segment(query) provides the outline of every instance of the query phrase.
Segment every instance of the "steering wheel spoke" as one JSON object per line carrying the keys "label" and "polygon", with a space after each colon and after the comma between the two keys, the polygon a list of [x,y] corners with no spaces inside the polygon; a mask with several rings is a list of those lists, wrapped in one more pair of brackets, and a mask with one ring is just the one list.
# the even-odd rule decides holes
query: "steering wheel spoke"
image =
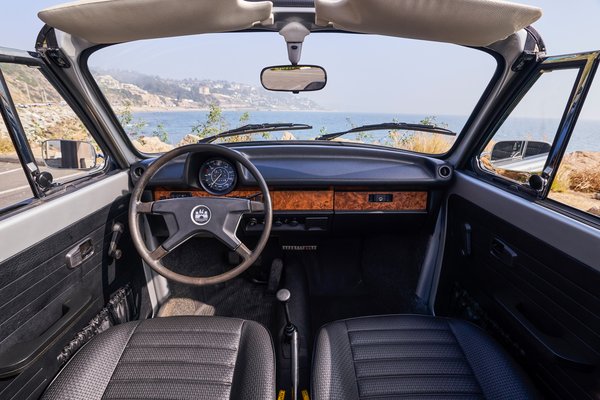
{"label": "steering wheel spoke", "polygon": [[244,260],[248,259],[252,256],[252,252],[245,244],[241,243],[235,250],[236,253],[241,256]]}
{"label": "steering wheel spoke", "polygon": [[154,202],[137,202],[136,205],[136,211],[141,214],[148,214],[152,213]]}
{"label": "steering wheel spoke", "polygon": [[162,245],[159,245],[154,251],[150,252],[149,256],[154,260],[157,261],[161,260],[164,257],[169,253]]}
{"label": "steering wheel spoke", "polygon": [[256,213],[261,213],[265,211],[265,207],[264,203],[257,201],[250,201],[250,212]]}

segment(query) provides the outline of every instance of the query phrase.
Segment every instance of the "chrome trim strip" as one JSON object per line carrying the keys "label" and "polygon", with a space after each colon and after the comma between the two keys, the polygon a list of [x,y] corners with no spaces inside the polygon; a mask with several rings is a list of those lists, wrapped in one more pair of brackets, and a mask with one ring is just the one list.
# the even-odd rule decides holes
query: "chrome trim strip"
{"label": "chrome trim strip", "polygon": [[0,262],[6,260],[66,228],[105,206],[112,204],[115,200],[129,192],[129,177],[127,172],[121,172],[73,192],[51,200],[0,221],[0,240],[2,250],[0,254]]}

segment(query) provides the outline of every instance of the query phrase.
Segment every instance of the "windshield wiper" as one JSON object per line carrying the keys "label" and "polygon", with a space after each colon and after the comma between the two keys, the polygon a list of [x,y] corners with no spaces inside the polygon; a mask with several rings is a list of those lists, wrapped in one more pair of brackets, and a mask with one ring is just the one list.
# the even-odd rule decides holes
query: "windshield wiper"
{"label": "windshield wiper", "polygon": [[398,122],[386,122],[384,123],[365,125],[357,127],[344,131],[326,134],[320,136],[314,139],[317,140],[331,140],[349,133],[377,130],[393,129],[413,131],[417,131],[434,133],[453,136],[456,136],[456,133],[448,129],[433,125]]}
{"label": "windshield wiper", "polygon": [[261,124],[249,124],[233,129],[222,132],[215,135],[203,138],[198,141],[198,143],[210,143],[220,138],[229,137],[260,132],[268,132],[280,130],[297,130],[312,129],[312,126],[306,124],[288,123],[263,123]]}

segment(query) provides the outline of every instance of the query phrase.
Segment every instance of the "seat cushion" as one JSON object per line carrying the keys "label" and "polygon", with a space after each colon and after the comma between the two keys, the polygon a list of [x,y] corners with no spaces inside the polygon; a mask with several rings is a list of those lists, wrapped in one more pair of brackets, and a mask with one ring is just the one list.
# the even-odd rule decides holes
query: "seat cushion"
{"label": "seat cushion", "polygon": [[535,393],[519,369],[500,347],[479,328],[465,321],[418,315],[395,315],[358,318],[334,322],[324,326],[319,333],[314,352],[312,382],[312,400],[345,400],[374,398],[381,399],[421,399],[425,398],[446,399],[535,399]]}
{"label": "seat cushion", "polygon": [[257,323],[238,319],[199,316],[161,318],[132,322],[116,326],[97,336],[79,351],[54,380],[43,396],[44,400],[146,399],[273,399],[275,395],[275,365],[272,341],[266,329]]}

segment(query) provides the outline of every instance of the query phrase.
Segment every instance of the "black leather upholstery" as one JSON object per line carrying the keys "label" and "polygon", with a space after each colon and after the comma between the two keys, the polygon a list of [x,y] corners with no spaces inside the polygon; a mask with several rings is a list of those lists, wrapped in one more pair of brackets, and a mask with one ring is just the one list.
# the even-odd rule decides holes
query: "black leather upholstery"
{"label": "black leather upholstery", "polygon": [[323,327],[318,336],[315,348],[313,364],[312,400],[393,399],[422,399],[426,398],[445,399],[535,399],[535,393],[518,368],[495,342],[477,327],[464,321],[417,315],[398,315],[359,318],[334,322]]}
{"label": "black leather upholstery", "polygon": [[112,328],[94,338],[70,361],[48,388],[43,396],[43,400],[148,399],[273,399],[275,395],[275,365],[273,347],[269,333],[258,323],[237,319],[195,316],[162,318],[126,323]]}

